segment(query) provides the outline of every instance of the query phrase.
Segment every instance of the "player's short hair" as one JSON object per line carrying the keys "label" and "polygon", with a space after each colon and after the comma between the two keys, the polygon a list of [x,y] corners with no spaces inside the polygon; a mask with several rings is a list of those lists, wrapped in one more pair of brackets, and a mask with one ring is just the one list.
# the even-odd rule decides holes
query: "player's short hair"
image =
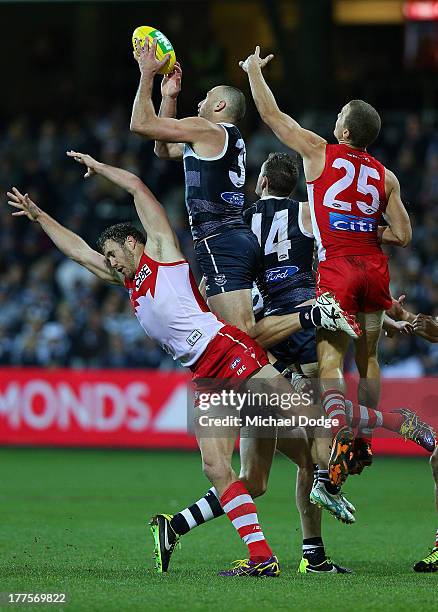
{"label": "player's short hair", "polygon": [[287,197],[293,192],[297,184],[299,176],[299,168],[298,159],[286,153],[279,152],[269,153],[268,159],[264,162],[263,171],[263,175],[267,177],[269,194],[274,196]]}
{"label": "player's short hair", "polygon": [[232,86],[223,85],[221,88],[226,99],[227,105],[227,112],[231,120],[232,118],[233,123],[237,123],[243,119],[245,115],[246,111],[246,100],[245,96],[241,90]]}
{"label": "player's short hair", "polygon": [[99,251],[103,253],[103,250],[106,240],[112,240],[123,246],[128,237],[131,236],[137,240],[140,244],[146,245],[146,237],[144,233],[139,230],[130,222],[126,222],[124,223],[119,223],[108,227],[98,236],[97,245]]}
{"label": "player's short hair", "polygon": [[368,103],[362,100],[353,100],[348,103],[348,114],[346,115],[344,127],[349,130],[350,138],[349,138],[351,145],[360,148],[365,148],[374,142],[378,136],[381,128],[381,119],[379,114],[375,108]]}

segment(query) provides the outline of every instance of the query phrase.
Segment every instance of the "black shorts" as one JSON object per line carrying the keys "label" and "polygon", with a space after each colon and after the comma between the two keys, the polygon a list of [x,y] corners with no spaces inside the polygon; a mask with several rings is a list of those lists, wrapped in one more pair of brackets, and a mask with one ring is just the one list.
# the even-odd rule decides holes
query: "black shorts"
{"label": "black shorts", "polygon": [[251,289],[259,269],[261,257],[261,251],[257,238],[249,228],[237,228],[228,230],[226,232],[202,239],[196,242],[195,247],[196,257],[202,272],[206,279],[206,294],[208,298],[218,294],[244,289]]}
{"label": "black shorts", "polygon": [[[285,365],[296,364],[302,365],[317,362],[316,341],[316,331],[313,327],[312,329],[305,329],[293,334],[283,341],[269,349],[276,359]],[[289,310],[289,314],[300,311],[300,307],[296,307]]]}

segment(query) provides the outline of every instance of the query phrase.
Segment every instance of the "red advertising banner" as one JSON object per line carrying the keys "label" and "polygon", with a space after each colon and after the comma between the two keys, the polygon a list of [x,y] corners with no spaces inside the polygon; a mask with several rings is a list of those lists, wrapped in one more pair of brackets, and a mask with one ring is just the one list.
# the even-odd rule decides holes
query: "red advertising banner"
{"label": "red advertising banner", "polygon": [[[187,434],[187,386],[191,376],[185,372],[174,372],[131,370],[78,370],[0,369],[0,445],[27,445],[89,447],[175,448],[184,449],[197,448],[194,436]],[[388,410],[403,407],[411,408],[436,428],[438,424],[438,379],[431,378],[382,380],[381,409]],[[375,437],[374,450],[381,454],[427,454],[416,445],[379,430]]]}
{"label": "red advertising banner", "polygon": [[196,448],[196,441],[186,433],[187,405],[187,384],[189,380],[187,373],[154,371],[128,370],[74,370],[0,369],[0,444],[97,447],[133,447],[150,448],[159,447]]}

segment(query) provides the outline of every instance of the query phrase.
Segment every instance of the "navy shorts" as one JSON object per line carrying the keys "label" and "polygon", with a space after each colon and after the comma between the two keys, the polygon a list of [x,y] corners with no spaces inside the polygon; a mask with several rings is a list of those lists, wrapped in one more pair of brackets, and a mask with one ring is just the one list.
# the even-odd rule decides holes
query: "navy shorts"
{"label": "navy shorts", "polygon": [[[317,362],[316,341],[316,331],[313,327],[312,329],[305,329],[293,334],[283,341],[268,350],[274,355],[274,357],[285,365],[296,364],[302,365]],[[298,306],[290,310],[288,314],[301,311]]]}
{"label": "navy shorts", "polygon": [[206,296],[210,297],[223,293],[239,290],[252,288],[260,266],[261,252],[257,238],[249,228],[235,228],[219,234],[199,240],[195,243],[195,251],[198,263],[206,280]]}

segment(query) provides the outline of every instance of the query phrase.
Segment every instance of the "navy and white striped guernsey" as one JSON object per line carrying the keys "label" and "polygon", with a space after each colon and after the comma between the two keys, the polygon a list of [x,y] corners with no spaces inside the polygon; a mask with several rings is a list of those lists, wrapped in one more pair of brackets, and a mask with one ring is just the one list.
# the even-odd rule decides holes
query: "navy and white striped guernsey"
{"label": "navy and white striped guernsey", "polygon": [[237,127],[227,123],[220,123],[225,132],[225,144],[220,154],[215,157],[209,158],[201,157],[195,153],[190,145],[184,144],[183,156],[185,177],[185,191],[186,203],[193,239],[197,240],[224,232],[231,228],[247,228],[242,215],[244,204],[245,164],[246,150],[244,141]]}
{"label": "navy and white striped guernsey", "polygon": [[244,212],[244,219],[251,227],[257,237],[262,249],[262,269],[257,280],[257,285],[263,298],[264,308],[264,317],[273,314],[287,314],[296,306],[315,296],[315,276],[313,270],[314,240],[313,236],[305,231],[301,218],[302,203],[286,197],[268,196],[262,198]]}

